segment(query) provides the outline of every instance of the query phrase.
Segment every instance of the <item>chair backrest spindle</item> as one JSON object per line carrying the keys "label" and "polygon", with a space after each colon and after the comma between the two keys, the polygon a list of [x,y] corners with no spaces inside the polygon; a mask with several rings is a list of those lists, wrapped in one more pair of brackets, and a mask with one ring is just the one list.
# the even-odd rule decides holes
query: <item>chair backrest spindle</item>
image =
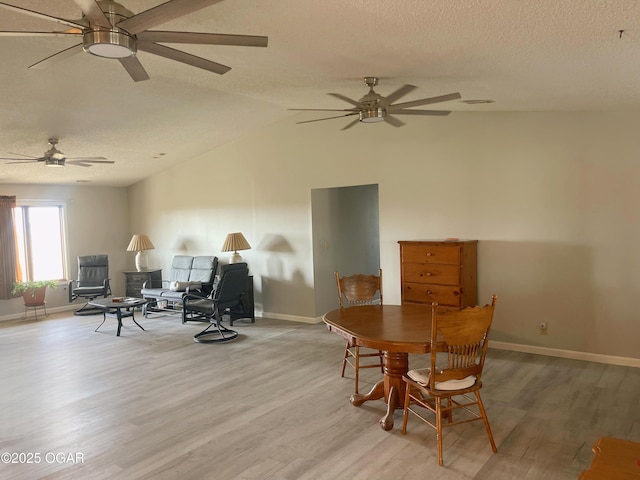
{"label": "chair backrest spindle", "polygon": [[[497,298],[494,294],[491,305],[468,307],[458,310],[444,310],[435,303],[432,304],[431,362],[431,371],[436,373],[430,376],[430,388],[435,389],[435,383],[453,379],[461,380],[474,374],[479,382],[481,376],[488,346],[488,337]],[[439,364],[442,359],[438,357],[437,352],[446,352],[446,365]]]}

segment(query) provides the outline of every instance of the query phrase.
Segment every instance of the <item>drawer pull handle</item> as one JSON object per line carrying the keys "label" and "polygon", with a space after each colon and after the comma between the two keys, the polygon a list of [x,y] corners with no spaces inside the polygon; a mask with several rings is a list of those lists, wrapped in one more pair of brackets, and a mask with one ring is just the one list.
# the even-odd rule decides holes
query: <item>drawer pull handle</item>
{"label": "drawer pull handle", "polygon": [[430,295],[434,293],[430,290],[428,290],[427,289],[426,294]]}
{"label": "drawer pull handle", "polygon": [[434,255],[430,252],[428,252],[427,251],[426,256],[430,257],[428,256],[432,256]]}
{"label": "drawer pull handle", "polygon": [[433,273],[430,272],[426,273],[426,276],[432,276],[432,274]]}

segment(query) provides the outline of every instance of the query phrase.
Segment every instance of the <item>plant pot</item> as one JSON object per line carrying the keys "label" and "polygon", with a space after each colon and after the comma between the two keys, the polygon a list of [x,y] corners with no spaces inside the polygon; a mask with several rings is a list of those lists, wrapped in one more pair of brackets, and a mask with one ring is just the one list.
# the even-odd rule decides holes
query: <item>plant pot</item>
{"label": "plant pot", "polygon": [[23,295],[24,303],[26,307],[31,307],[40,306],[44,305],[47,286],[39,287],[33,290],[24,291]]}

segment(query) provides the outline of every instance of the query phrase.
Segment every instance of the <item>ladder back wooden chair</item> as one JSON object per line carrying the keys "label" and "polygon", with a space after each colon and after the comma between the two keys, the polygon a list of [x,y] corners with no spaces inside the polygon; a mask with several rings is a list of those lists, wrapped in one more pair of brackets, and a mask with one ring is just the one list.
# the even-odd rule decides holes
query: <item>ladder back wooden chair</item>
{"label": "ladder back wooden chair", "polygon": [[410,412],[415,415],[436,430],[439,465],[443,465],[442,440],[443,428],[478,420],[483,421],[493,452],[497,451],[484,406],[479,391],[482,386],[481,378],[488,346],[488,337],[493,317],[497,296],[493,294],[491,304],[483,306],[469,307],[459,310],[445,310],[432,303],[432,321],[430,367],[422,369],[410,370],[403,378],[407,385],[405,396],[402,435],[406,434],[408,417]]}
{"label": "ladder back wooden chair", "polygon": [[[340,308],[362,305],[367,305],[374,304],[377,300],[381,306],[383,302],[382,283],[382,271],[380,268],[377,275],[356,274],[354,275],[340,277],[338,272],[335,273]],[[345,371],[347,364],[351,366],[354,370],[355,378],[355,393],[358,394],[359,374],[360,368],[379,368],[383,374],[383,352],[378,350],[374,351],[358,346],[347,340],[342,365],[341,377],[344,377]],[[363,358],[369,359],[376,358],[375,362],[371,362],[367,361],[363,364],[359,361]]]}

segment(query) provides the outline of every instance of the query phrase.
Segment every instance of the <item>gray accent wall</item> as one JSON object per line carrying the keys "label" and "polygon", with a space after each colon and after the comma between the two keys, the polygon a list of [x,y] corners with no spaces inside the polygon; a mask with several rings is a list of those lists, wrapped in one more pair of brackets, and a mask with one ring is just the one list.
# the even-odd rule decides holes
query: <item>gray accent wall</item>
{"label": "gray accent wall", "polygon": [[380,266],[378,191],[378,185],[353,186],[321,189],[315,189],[311,191],[313,240],[315,315],[320,316],[330,310],[338,307],[335,277],[334,272],[339,272],[341,276],[359,273],[376,274]]}

